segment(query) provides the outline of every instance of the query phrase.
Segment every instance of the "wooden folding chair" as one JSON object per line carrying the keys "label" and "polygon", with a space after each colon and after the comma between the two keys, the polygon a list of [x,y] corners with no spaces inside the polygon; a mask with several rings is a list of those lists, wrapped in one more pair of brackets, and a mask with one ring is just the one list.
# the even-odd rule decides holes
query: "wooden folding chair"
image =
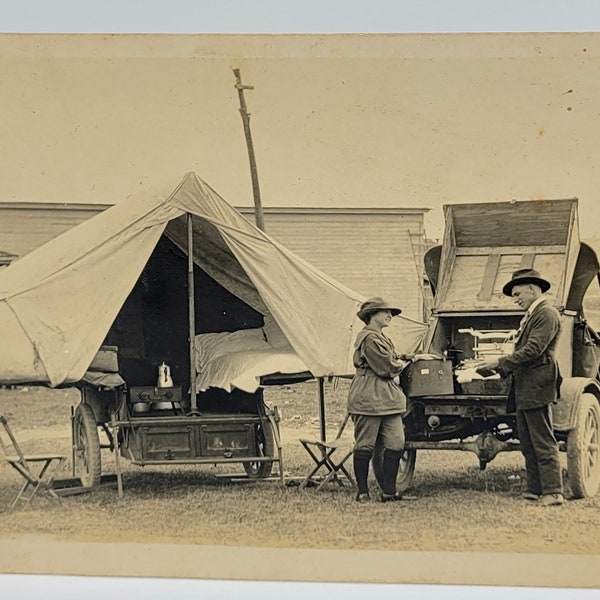
{"label": "wooden folding chair", "polygon": [[60,503],[60,497],[52,487],[53,475],[65,462],[66,456],[58,454],[24,454],[13,433],[5,417],[0,414],[0,422],[3,427],[0,431],[0,445],[4,453],[4,460],[9,464],[24,478],[25,482],[10,507],[12,511],[19,502],[22,508],[26,507],[37,493],[43,491]]}
{"label": "wooden folding chair", "polygon": [[[353,487],[355,486],[354,479],[345,467],[345,463],[353,454],[353,445],[340,457],[333,456],[336,451],[347,443],[341,437],[349,419],[349,415],[347,413],[340,426],[334,439],[330,442],[320,440],[302,439],[299,440],[305,449],[314,461],[315,465],[298,487],[303,488],[309,485],[316,485],[316,491],[321,490],[327,483],[334,482],[341,486],[345,485],[340,475],[344,475]],[[320,481],[317,477],[321,471],[326,471],[324,476]]]}

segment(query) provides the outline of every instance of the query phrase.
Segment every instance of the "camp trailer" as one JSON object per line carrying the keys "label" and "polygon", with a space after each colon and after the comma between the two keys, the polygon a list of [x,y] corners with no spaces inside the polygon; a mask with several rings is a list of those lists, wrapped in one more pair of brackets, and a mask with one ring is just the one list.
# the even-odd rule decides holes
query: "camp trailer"
{"label": "camp trailer", "polygon": [[[76,386],[82,394],[71,418],[74,472],[86,487],[96,486],[102,479],[101,449],[106,448],[114,454],[119,490],[122,494],[122,460],[141,466],[188,464],[242,464],[248,478],[269,478],[276,463],[280,481],[284,480],[277,408],[265,406],[263,386],[351,373],[352,343],[361,324],[355,314],[364,298],[306,263],[244,218],[196,175],[189,172],[171,194],[142,196],[115,205],[19,259],[0,273],[0,324],[12,347],[0,349],[0,381],[10,384],[37,383],[53,387]],[[336,306],[323,318],[323,307]]]}

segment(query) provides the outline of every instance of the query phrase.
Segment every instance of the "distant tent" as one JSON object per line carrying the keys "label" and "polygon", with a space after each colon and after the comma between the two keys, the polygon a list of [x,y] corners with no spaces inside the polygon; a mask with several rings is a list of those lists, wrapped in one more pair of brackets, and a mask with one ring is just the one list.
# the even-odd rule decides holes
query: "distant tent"
{"label": "distant tent", "polygon": [[[226,291],[263,316],[271,315],[294,350],[315,377],[352,373],[352,347],[357,331],[363,325],[355,316],[363,297],[326,275],[297,256],[249,222],[195,174],[189,172],[169,197],[123,201],[45,244],[0,271],[0,327],[4,340],[0,348],[0,383],[40,382],[56,386],[80,380],[105,339],[159,243],[166,239],[184,255],[187,235],[186,214],[192,214],[194,265]],[[425,326],[409,319],[402,319],[402,337],[405,345],[414,347],[422,336]],[[177,314],[184,323],[186,314]],[[172,335],[168,329],[162,336]]]}

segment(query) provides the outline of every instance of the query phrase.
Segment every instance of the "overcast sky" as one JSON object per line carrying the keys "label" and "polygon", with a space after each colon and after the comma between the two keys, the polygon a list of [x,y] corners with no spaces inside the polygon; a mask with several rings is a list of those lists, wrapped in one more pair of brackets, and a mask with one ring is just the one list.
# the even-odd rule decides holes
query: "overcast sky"
{"label": "overcast sky", "polygon": [[[434,46],[410,49],[412,60],[402,61],[404,49],[390,50],[390,55],[343,46],[335,56],[318,56],[298,47],[287,60],[267,61],[282,50],[259,48],[252,60],[233,61],[230,46],[218,50],[210,74],[206,61],[193,80],[189,68],[197,57],[190,48],[181,55],[175,69],[158,65],[138,74],[124,52],[104,53],[116,68],[95,71],[91,63],[65,66],[65,60],[35,65],[40,77],[48,79],[39,87],[29,80],[31,52],[13,65],[3,83],[3,111],[0,122],[6,147],[0,201],[28,200],[115,203],[127,197],[141,180],[179,178],[185,170],[195,170],[232,204],[249,205],[252,201],[245,143],[230,68],[241,65],[243,78],[256,88],[247,94],[264,205],[394,205],[432,208],[425,221],[430,237],[441,237],[443,223],[441,208],[444,203],[579,196],[584,237],[595,235],[596,152],[588,144],[600,138],[596,107],[600,93],[599,49],[541,48],[537,57],[524,47],[515,61],[511,49],[496,48],[496,61],[477,55],[477,46],[467,46],[468,59],[449,48],[446,70],[443,52]],[[147,32],[165,33],[524,32],[600,31],[600,4],[594,0],[517,0],[327,1],[235,0],[205,1],[181,0],[17,1],[0,4],[0,32],[126,33]],[[185,102],[173,100],[175,87],[188,95]],[[10,60],[16,57],[1,44],[0,56]],[[158,82],[160,99],[147,81]],[[421,68],[430,57],[436,61],[432,68]],[[52,48],[36,54],[52,56]],[[93,74],[85,78],[77,68]]]}
{"label": "overcast sky", "polygon": [[252,206],[252,190],[246,148],[232,68],[241,68],[243,80],[255,88],[246,92],[263,206],[410,207],[430,209],[425,222],[429,238],[442,238],[443,204],[579,197],[582,237],[594,237],[598,229],[597,204],[600,74],[600,34],[496,33],[388,36],[234,36],[171,35],[143,36],[1,36],[0,126],[4,160],[0,162],[0,201],[75,202],[113,204],[139,193],[169,192],[187,171],[195,171],[232,205]]}

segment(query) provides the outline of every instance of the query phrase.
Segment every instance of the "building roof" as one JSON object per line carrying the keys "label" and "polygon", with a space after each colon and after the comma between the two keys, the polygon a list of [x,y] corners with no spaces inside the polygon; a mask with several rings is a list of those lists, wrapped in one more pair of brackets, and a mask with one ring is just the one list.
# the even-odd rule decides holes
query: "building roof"
{"label": "building roof", "polygon": [[50,202],[0,202],[0,210],[4,209],[23,210],[78,210],[97,211],[99,212],[111,206],[110,204],[102,204],[72,203],[66,202],[62,203]]}
{"label": "building roof", "polygon": [[[263,206],[262,209],[265,214],[355,214],[359,215],[366,214],[424,214],[430,211],[430,208],[416,207],[331,207],[280,207]],[[62,203],[50,202],[11,202],[0,202],[0,209],[35,210],[90,210],[99,212],[113,206],[110,204],[73,203],[67,202]],[[237,206],[236,209],[243,214],[254,213],[254,206]]]}

